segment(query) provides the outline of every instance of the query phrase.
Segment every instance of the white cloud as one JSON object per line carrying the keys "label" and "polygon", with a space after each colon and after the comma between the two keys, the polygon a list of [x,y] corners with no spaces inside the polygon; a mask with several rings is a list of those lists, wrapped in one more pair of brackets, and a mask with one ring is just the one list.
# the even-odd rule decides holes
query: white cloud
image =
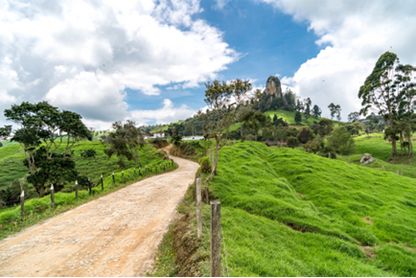
{"label": "white cloud", "polygon": [[309,27],[319,38],[316,43],[321,46],[327,45],[316,57],[305,62],[293,76],[283,78],[281,82],[293,87],[303,97],[309,97],[320,106],[326,116],[329,116],[328,105],[332,102],[340,104],[343,110],[342,116],[345,121],[349,112],[358,111],[361,107],[358,92],[365,79],[371,72],[377,60],[384,52],[389,51],[396,53],[399,57],[402,63],[416,65],[416,53],[413,48],[416,43],[416,33],[412,26],[416,26],[416,2],[408,1],[357,1],[353,0],[337,1],[326,0],[320,1],[298,0],[260,0],[271,4],[286,13],[292,15],[296,21],[308,21]]}
{"label": "white cloud", "polygon": [[156,124],[164,124],[169,123],[188,118],[196,114],[196,111],[184,105],[177,107],[174,106],[171,100],[167,99],[164,99],[162,108],[155,110],[137,110],[129,112],[131,116],[130,118],[135,121],[139,125],[147,125],[154,120],[156,120]]}
{"label": "white cloud", "polygon": [[[64,0],[56,2],[44,1],[10,1],[0,0],[0,81],[0,111],[8,108],[12,102],[47,100],[60,108],[78,111],[92,124],[101,121],[110,123],[123,117],[129,116],[123,90],[127,88],[138,90],[148,95],[158,95],[161,91],[156,87],[170,84],[183,88],[196,87],[199,83],[216,77],[218,72],[226,69],[227,65],[237,60],[240,56],[224,42],[220,31],[204,21],[193,19],[193,15],[202,12],[198,0],[147,0],[125,1],[106,0],[96,1]],[[4,118],[0,114],[0,125],[4,124]]]}

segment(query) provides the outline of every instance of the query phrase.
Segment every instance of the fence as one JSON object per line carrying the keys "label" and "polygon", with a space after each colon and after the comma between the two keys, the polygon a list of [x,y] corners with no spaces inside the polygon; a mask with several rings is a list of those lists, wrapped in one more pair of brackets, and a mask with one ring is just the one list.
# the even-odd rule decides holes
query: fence
{"label": "fence", "polygon": [[[125,176],[123,171],[116,173],[113,172],[111,176],[104,178],[102,174],[99,179],[101,181],[94,184],[89,177],[86,185],[88,188],[89,195],[92,195],[93,188],[97,187],[101,184],[101,191],[104,191],[105,187],[105,183],[108,187],[115,186],[117,181],[124,183],[127,181],[135,180],[135,178],[140,177],[144,178],[148,176],[153,173],[164,172],[168,169],[174,167],[174,160],[167,160],[159,164],[149,165],[142,169],[138,168],[136,172],[136,168],[131,169],[127,169],[127,177]],[[20,196],[21,210],[21,219],[23,222],[25,217],[24,210],[24,191],[22,191]],[[51,208],[55,209],[54,187],[52,183],[50,190],[51,202]],[[78,200],[79,183],[75,180],[75,194],[74,199]]]}

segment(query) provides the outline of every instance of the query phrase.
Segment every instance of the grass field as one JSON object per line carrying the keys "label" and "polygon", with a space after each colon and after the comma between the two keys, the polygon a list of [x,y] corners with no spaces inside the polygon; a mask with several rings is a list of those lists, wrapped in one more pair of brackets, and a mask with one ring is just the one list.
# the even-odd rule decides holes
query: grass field
{"label": "grass field", "polygon": [[[283,118],[283,120],[292,125],[296,124],[295,120],[294,119],[296,111],[291,112],[283,110],[276,110],[274,111],[267,111],[263,113],[268,116],[273,120],[273,119],[275,113],[278,118]],[[309,117],[307,121],[303,121],[299,124],[304,125],[312,125],[314,121],[319,122],[322,118],[320,117],[316,118],[312,116],[310,117]],[[333,124],[338,124],[342,122],[336,121],[334,119]],[[302,117],[306,119],[303,113],[301,113]]]}
{"label": "grass field", "polygon": [[218,174],[210,184],[214,199],[220,199],[222,206],[222,224],[225,242],[227,247],[230,276],[416,276],[416,184],[414,179],[337,160],[331,160],[299,150],[270,148],[271,153],[263,143],[244,143],[225,147],[221,150]]}
{"label": "grass field", "polygon": [[[383,139],[385,134],[379,133],[376,134],[370,134],[370,136],[364,135],[358,137],[354,137],[355,143],[357,147],[357,153],[352,155],[346,156],[337,156],[337,159],[345,161],[351,159],[351,163],[359,165],[362,154],[366,153],[370,153],[376,160],[375,162],[369,164],[361,167],[372,168],[382,170],[384,165],[385,172],[386,171],[392,172],[397,174],[397,169],[401,173],[403,170],[403,175],[406,176],[411,177],[416,179],[416,162],[414,162],[416,156],[416,152],[414,149],[414,156],[410,162],[408,156],[398,156],[395,160],[394,164],[386,162],[386,161],[390,156],[392,152],[392,148],[391,143],[387,142]],[[416,141],[416,133],[412,138],[413,141]],[[398,151],[400,154],[400,148],[398,143]]]}

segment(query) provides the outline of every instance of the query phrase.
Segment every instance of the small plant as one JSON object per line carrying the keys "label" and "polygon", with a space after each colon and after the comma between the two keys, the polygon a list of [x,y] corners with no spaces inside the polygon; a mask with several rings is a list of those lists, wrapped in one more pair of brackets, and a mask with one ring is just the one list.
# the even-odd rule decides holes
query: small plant
{"label": "small plant", "polygon": [[85,158],[96,158],[94,157],[98,154],[97,153],[94,149],[89,149],[85,150],[81,152],[81,156]]}
{"label": "small plant", "polygon": [[202,157],[199,161],[201,172],[201,173],[205,173],[206,174],[211,173],[212,169],[211,164],[208,157],[204,156],[206,157]]}

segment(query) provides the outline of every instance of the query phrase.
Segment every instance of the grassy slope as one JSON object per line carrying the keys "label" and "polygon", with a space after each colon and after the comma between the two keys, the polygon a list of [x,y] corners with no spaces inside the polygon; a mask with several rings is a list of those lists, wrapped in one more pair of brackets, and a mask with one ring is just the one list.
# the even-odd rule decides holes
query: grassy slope
{"label": "grassy slope", "polygon": [[[109,159],[104,152],[105,146],[101,143],[97,141],[92,142],[88,141],[82,141],[73,147],[74,155],[74,159],[76,163],[76,168],[81,175],[88,175],[94,183],[99,179],[100,175],[107,176],[111,174],[112,172],[121,170],[118,164],[117,165],[118,158],[114,156]],[[9,184],[15,179],[24,177],[25,173],[29,170],[23,166],[24,155],[23,150],[19,145],[13,145],[1,148],[0,149],[0,188]],[[145,166],[158,158],[158,152],[150,145],[145,145],[144,149],[141,152],[141,160],[143,165]],[[96,158],[84,158],[80,155],[82,151],[91,148],[97,152]],[[133,161],[126,161],[126,167],[133,167],[138,164]],[[59,151],[63,151],[62,147]]]}
{"label": "grassy slope", "polygon": [[235,146],[224,147],[221,151],[218,174],[210,185],[215,197],[220,199],[222,204],[222,225],[228,253],[228,263],[231,276],[389,276],[393,275],[412,276],[416,275],[416,254],[409,246],[416,247],[416,184],[413,179],[378,170],[366,168],[336,160],[331,160],[297,150],[271,148],[270,155],[265,145],[253,142],[253,147],[249,148],[249,143],[239,143]]}
{"label": "grassy slope", "polygon": [[[296,123],[294,119],[296,111],[290,112],[283,110],[276,110],[272,111],[267,111],[263,113],[273,119],[275,113],[276,114],[278,118],[283,118],[287,123],[292,124],[296,124]],[[314,121],[320,122],[318,121],[322,119],[321,117],[316,118],[312,116],[308,118],[307,122],[303,121],[300,123],[303,125],[312,125]],[[332,121],[335,123],[333,124],[338,124],[342,122],[336,121]],[[300,113],[302,114],[302,117],[304,117],[304,113]]]}
{"label": "grassy slope", "polygon": [[[410,165],[408,157],[397,157],[395,163],[393,164],[385,162],[390,156],[392,151],[391,143],[384,141],[384,134],[380,133],[376,134],[371,134],[369,139],[367,135],[356,137],[354,137],[357,148],[357,153],[352,155],[346,156],[338,156],[337,158],[341,160],[346,161],[350,158],[352,163],[359,164],[362,154],[369,153],[377,160],[369,165],[361,166],[371,168],[380,169],[384,166],[386,171],[397,173],[397,170],[402,171],[404,175],[409,177],[416,178],[416,165],[413,161]],[[416,133],[412,139],[416,141]],[[414,150],[414,155],[416,155],[416,150]],[[398,149],[399,154],[401,149]]]}

